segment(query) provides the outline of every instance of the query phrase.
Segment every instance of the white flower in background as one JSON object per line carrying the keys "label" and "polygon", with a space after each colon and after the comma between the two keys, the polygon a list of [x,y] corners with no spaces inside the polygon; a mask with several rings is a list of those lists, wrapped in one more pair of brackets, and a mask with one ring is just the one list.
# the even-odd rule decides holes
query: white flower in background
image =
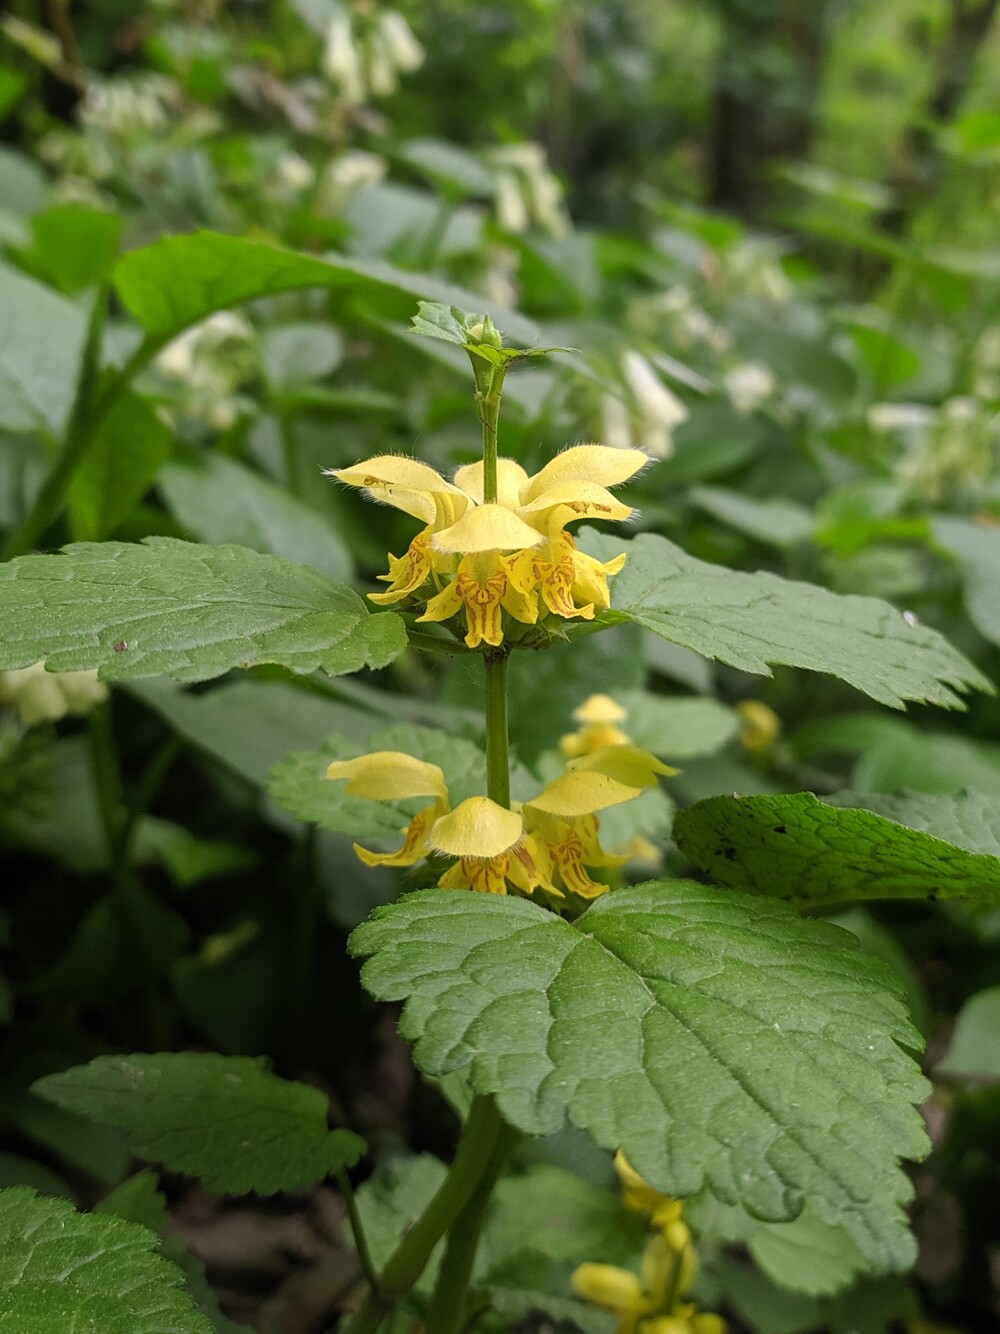
{"label": "white flower in background", "polygon": [[226,430],[236,421],[241,405],[234,392],[253,372],[254,361],[251,345],[256,333],[252,325],[242,316],[230,311],[219,311],[175,338],[157,356],[155,364],[160,373],[183,384],[188,392],[182,408],[187,415],[204,420],[216,430]]}
{"label": "white flower in background", "polygon": [[936,409],[924,404],[875,404],[868,412],[869,423],[875,430],[886,433],[897,431],[905,441],[905,450],[896,463],[896,475],[916,495],[933,503],[941,502],[956,487],[966,490],[988,480],[995,468],[1000,420],[973,397],[955,396]]}
{"label": "white flower in background", "polygon": [[699,343],[705,344],[719,354],[729,350],[732,341],[730,334],[696,303],[693,294],[685,284],[678,284],[656,297],[655,306],[658,313],[666,317],[673,338],[678,347],[687,349]]}
{"label": "white flower in background", "polygon": [[418,69],[425,57],[424,50],[403,15],[394,10],[382,10],[372,18],[352,13],[339,5],[327,25],[321,68],[324,75],[336,88],[344,101],[352,105],[362,105],[369,96],[388,96],[397,90],[398,76]]}
{"label": "white flower in background", "polygon": [[315,204],[318,213],[328,216],[335,216],[341,212],[346,202],[355,191],[364,186],[376,184],[385,177],[387,169],[386,161],[375,154],[361,150],[352,150],[330,161],[321,172]]}
{"label": "white flower in background", "polygon": [[44,721],[55,721],[69,714],[84,715],[108,697],[107,688],[99,682],[96,671],[84,671],[59,673],[46,671],[44,661],[40,661],[29,667],[0,673],[0,703],[9,704],[17,709],[24,724],[29,726]]}
{"label": "white flower in background", "polygon": [[732,368],[723,376],[723,386],[736,412],[742,415],[749,415],[757,410],[775,393],[777,382],[775,375],[766,365],[756,362],[747,362]]}
{"label": "white flower in background", "polygon": [[570,228],[562,204],[562,186],[548,166],[543,148],[538,143],[524,142],[497,147],[487,152],[486,161],[493,173],[495,206],[499,223],[505,230],[517,234],[524,232],[533,223],[554,236],[564,236]]}
{"label": "white flower in background", "polygon": [[355,39],[350,18],[345,11],[334,15],[328,24],[321,66],[324,76],[336,86],[343,100],[351,104],[363,103],[366,96],[366,85],[361,51]]}
{"label": "white flower in background", "polygon": [[146,132],[162,130],[174,120],[183,103],[181,88],[174,80],[158,74],[153,73],[140,76],[89,82],[80,109],[80,119],[86,125],[101,129],[117,137],[134,136],[137,131]]}
{"label": "white flower in background", "polygon": [[672,433],[674,429],[688,419],[689,413],[685,405],[662,381],[646,357],[631,348],[622,357],[622,370],[638,410],[638,446],[655,458],[667,458],[673,451]]}
{"label": "white flower in background", "polygon": [[602,396],[602,421],[601,442],[609,447],[621,449],[630,449],[634,447],[634,440],[632,428],[631,415],[625,403],[615,395],[609,393]]}
{"label": "white flower in background", "polygon": [[924,431],[933,423],[936,414],[934,409],[924,404],[887,402],[873,404],[868,410],[867,417],[868,423],[872,430],[878,433],[886,433],[894,431]]}
{"label": "white flower in background", "polygon": [[773,306],[786,305],[794,296],[794,286],[780,263],[780,249],[772,242],[757,237],[741,241],[719,253],[717,258],[719,279],[731,295],[740,294],[760,299]]}
{"label": "white flower in background", "polygon": [[506,246],[498,245],[490,245],[487,250],[487,266],[478,283],[478,288],[488,300],[499,305],[512,308],[518,305],[520,290],[516,278],[520,260],[518,253]]}
{"label": "white flower in background", "polygon": [[605,394],[602,399],[602,442],[609,447],[624,449],[640,448],[653,458],[666,458],[673,452],[673,430],[689,418],[689,412],[685,405],[663,382],[647,358],[633,348],[622,356],[621,369],[632,403],[631,407],[617,395]]}
{"label": "white flower in background", "polygon": [[316,178],[315,170],[309,162],[299,154],[294,152],[281,153],[277,162],[274,174],[275,182],[282,193],[297,194],[313,185]]}

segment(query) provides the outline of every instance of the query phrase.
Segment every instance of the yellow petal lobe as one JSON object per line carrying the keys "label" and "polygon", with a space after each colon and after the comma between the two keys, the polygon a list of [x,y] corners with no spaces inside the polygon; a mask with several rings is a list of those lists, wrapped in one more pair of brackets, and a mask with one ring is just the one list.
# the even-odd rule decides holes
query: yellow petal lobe
{"label": "yellow petal lobe", "polygon": [[511,510],[499,504],[483,504],[470,509],[455,523],[433,535],[432,544],[437,551],[461,553],[479,553],[493,550],[502,551],[521,550],[539,545],[543,540],[543,534],[533,528]]}
{"label": "yellow petal lobe", "polygon": [[403,752],[383,751],[361,756],[347,761],[334,761],[327,768],[326,775],[327,779],[348,779],[347,795],[382,801],[391,801],[413,797],[432,796],[447,803],[448,795],[443,772],[439,766],[420,760]]}
{"label": "yellow petal lobe", "polygon": [[595,1263],[584,1263],[575,1270],[571,1277],[571,1282],[574,1292],[585,1300],[618,1312],[642,1312],[645,1306],[640,1278],[631,1272],[612,1265]]}
{"label": "yellow petal lobe", "polygon": [[649,752],[635,745],[616,745],[582,756],[569,762],[566,768],[572,772],[589,772],[602,773],[620,783],[639,788],[656,786],[657,776],[674,776],[680,771],[665,764]]}
{"label": "yellow petal lobe", "polygon": [[626,784],[606,773],[581,771],[569,771],[551,782],[525,806],[566,819],[581,817],[631,800],[640,794],[642,787],[634,784]]}
{"label": "yellow petal lobe", "polygon": [[548,489],[564,483],[575,484],[592,483],[605,487],[617,486],[630,479],[650,462],[649,456],[639,450],[614,448],[593,444],[571,447],[559,454],[531,479],[521,498],[525,505]]}
{"label": "yellow petal lobe", "polygon": [[617,724],[626,720],[627,710],[609,695],[597,693],[588,697],[572,714],[573,720],[581,724]]}
{"label": "yellow petal lobe", "polygon": [[429,832],[428,841],[434,849],[447,855],[462,858],[493,858],[511,850],[523,834],[523,816],[501,806],[487,797],[478,796],[466,799],[446,815],[437,820]]}

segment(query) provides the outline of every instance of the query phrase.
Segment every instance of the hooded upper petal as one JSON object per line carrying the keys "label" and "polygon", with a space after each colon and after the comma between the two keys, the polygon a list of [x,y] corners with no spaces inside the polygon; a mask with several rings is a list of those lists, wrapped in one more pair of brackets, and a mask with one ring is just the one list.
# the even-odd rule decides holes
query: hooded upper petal
{"label": "hooded upper petal", "polygon": [[[497,503],[516,510],[520,502],[521,491],[530,481],[527,472],[513,460],[505,458],[497,458]],[[480,461],[458,469],[454,475],[455,484],[479,505],[484,503],[484,463]]]}
{"label": "hooded upper petal", "polygon": [[638,450],[620,449],[594,444],[571,447],[559,454],[531,478],[521,495],[521,504],[528,504],[548,489],[565,485],[571,486],[590,483],[603,487],[617,486],[628,480],[649,463],[649,456]]}
{"label": "hooded upper petal", "polygon": [[492,550],[511,551],[534,547],[543,541],[543,534],[529,525],[514,512],[500,504],[483,504],[470,509],[455,523],[434,535],[432,545],[438,551],[471,554]]}
{"label": "hooded upper petal", "polygon": [[327,472],[343,483],[363,489],[371,498],[391,505],[429,524],[441,519],[452,521],[463,513],[470,503],[467,494],[449,482],[430,466],[406,455],[381,455],[344,469],[332,469]]}
{"label": "hooded upper petal", "polygon": [[523,821],[521,815],[502,806],[487,797],[478,796],[466,799],[453,810],[436,821],[428,834],[428,842],[436,850],[453,857],[493,858],[511,850],[519,841],[523,833]]}
{"label": "hooded upper petal", "polygon": [[447,788],[443,772],[439,766],[420,760],[403,752],[383,751],[369,754],[345,761],[334,761],[327,768],[326,777],[330,779],[348,779],[347,794],[373,800],[389,801],[426,796],[435,798],[446,805],[448,800]]}

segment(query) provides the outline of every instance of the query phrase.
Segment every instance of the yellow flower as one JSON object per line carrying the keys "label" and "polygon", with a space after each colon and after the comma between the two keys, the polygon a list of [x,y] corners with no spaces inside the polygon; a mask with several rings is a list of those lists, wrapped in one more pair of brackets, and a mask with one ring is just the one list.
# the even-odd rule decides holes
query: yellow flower
{"label": "yellow flower", "polygon": [[429,854],[427,836],[434,823],[451,808],[443,772],[439,766],[419,760],[403,752],[385,751],[361,756],[351,760],[331,762],[326,771],[327,779],[348,779],[347,794],[371,800],[390,801],[433,796],[433,802],[412,818],[407,829],[403,847],[394,853],[376,854],[355,843],[354,851],[366,865],[411,866]]}
{"label": "yellow flower", "polygon": [[456,860],[437,882],[443,888],[467,888],[489,893],[506,893],[508,885],[528,896],[537,888],[560,899],[567,888],[589,899],[609,888],[591,880],[583,866],[617,865],[622,861],[604,852],[598,841],[596,812],[631,799],[656,782],[656,774],[672,772],[653,757],[633,747],[619,747],[577,762],[575,767],[549,784],[521,810],[508,810],[484,796],[469,797],[452,810],[443,771],[437,766],[400,752],[384,751],[329,764],[327,778],[348,780],[347,794],[383,802],[425,797],[433,799],[409,821],[400,850],[377,854],[355,843],[358,857],[368,865],[410,866],[429,855],[442,854]]}
{"label": "yellow flower", "polygon": [[654,1227],[662,1231],[675,1251],[683,1251],[692,1244],[690,1232],[682,1218],[683,1208],[682,1202],[653,1189],[633,1168],[623,1153],[619,1150],[614,1159],[614,1166],[622,1187],[623,1202],[631,1211],[648,1214]]}
{"label": "yellow flower", "polygon": [[726,1323],[717,1315],[698,1312],[694,1304],[680,1300],[693,1275],[693,1267],[686,1265],[686,1256],[675,1252],[662,1234],[656,1234],[648,1241],[643,1258],[640,1277],[629,1271],[611,1265],[586,1263],[578,1267],[571,1277],[571,1284],[577,1295],[594,1304],[615,1312],[618,1316],[617,1334],[726,1334]]}
{"label": "yellow flower", "polygon": [[572,718],[581,725],[577,732],[564,735],[559,741],[560,749],[567,758],[574,758],[613,745],[629,744],[631,738],[617,726],[627,718],[627,711],[610,696],[601,693],[592,695],[572,713]]}
{"label": "yellow flower", "polygon": [[464,612],[468,647],[497,646],[503,642],[502,611],[521,624],[534,625],[544,615],[589,619],[609,605],[608,579],[623,567],[625,555],[604,563],[579,552],[565,525],[588,517],[617,521],[632,516],[631,508],[616,499],[608,488],[624,483],[649,461],[643,452],[583,444],[564,451],[532,477],[512,459],[497,459],[497,499],[487,504],[484,495],[484,466],[481,462],[457,469],[453,484],[425,464],[406,456],[384,455],[346,469],[330,470],[330,475],[421,520],[425,525],[402,558],[389,554],[388,590],[369,597],[386,605],[413,597],[429,584],[433,587],[420,621],[445,621]]}
{"label": "yellow flower", "polygon": [[748,699],[739,702],[735,707],[741,721],[739,737],[744,747],[753,754],[765,756],[771,751],[781,732],[781,721],[777,714],[765,703],[756,699]]}
{"label": "yellow flower", "polygon": [[575,1293],[586,1301],[617,1313],[619,1317],[616,1334],[634,1334],[642,1316],[648,1312],[648,1304],[640,1278],[631,1272],[612,1265],[593,1263],[583,1263],[571,1275],[571,1284]]}

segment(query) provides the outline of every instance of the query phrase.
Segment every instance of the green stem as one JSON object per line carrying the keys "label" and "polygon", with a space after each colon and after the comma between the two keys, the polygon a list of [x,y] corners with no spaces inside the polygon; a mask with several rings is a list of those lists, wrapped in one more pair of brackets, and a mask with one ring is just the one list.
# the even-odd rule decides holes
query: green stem
{"label": "green stem", "polygon": [[484,502],[488,504],[497,502],[497,474],[498,424],[503,385],[506,372],[505,366],[495,366],[478,356],[470,354],[476,385],[475,394],[478,416],[482,427],[483,457],[484,470],[483,479]]}
{"label": "green stem", "polygon": [[423,1271],[436,1244],[453,1223],[475,1190],[489,1163],[503,1123],[491,1097],[477,1097],[473,1101],[454,1160],[447,1177],[420,1217],[401,1241],[384,1267],[362,1305],[345,1326],[345,1334],[374,1334],[402,1296],[410,1290]]}
{"label": "green stem", "polygon": [[120,400],[136,376],[146,367],[163,345],[163,338],[148,336],[94,402],[91,395],[96,378],[105,303],[98,298],[99,314],[96,307],[92,318],[76,397],[62,447],[31,510],[17,529],[10,534],[0,554],[0,559],[8,559],[30,551],[47,529],[62,513],[72,481],[93,442],[97,430]]}
{"label": "green stem", "polygon": [[104,702],[93,709],[88,719],[93,774],[98,804],[113,876],[113,882],[120,894],[123,889],[125,865],[123,840],[126,824],[126,816],[122,801],[122,786],[111,726],[109,702]]}
{"label": "green stem", "polygon": [[[437,1334],[457,1334],[462,1328],[468,1288],[486,1212],[493,1189],[518,1135],[511,1127],[501,1123],[495,1144],[474,1191],[449,1228],[445,1251],[428,1315],[427,1328]],[[485,656],[486,700],[487,793],[494,802],[510,807],[507,674],[508,651],[502,648]]]}
{"label": "green stem", "polygon": [[486,680],[486,741],[487,763],[487,794],[492,800],[505,807],[510,807],[507,678],[508,652],[502,647],[484,657]]}
{"label": "green stem", "polygon": [[140,777],[127,803],[127,810],[120,836],[120,853],[123,859],[130,859],[132,843],[140,821],[156,794],[167,772],[183,748],[182,740],[174,733],[163,745],[150,761]]}
{"label": "green stem", "polygon": [[466,1297],[487,1210],[494,1187],[518,1138],[518,1131],[503,1125],[486,1169],[474,1191],[449,1230],[446,1248],[426,1320],[426,1328],[437,1334],[458,1334],[465,1326]]}
{"label": "green stem", "polygon": [[380,1278],[372,1257],[358,1207],[355,1194],[346,1170],[342,1168],[337,1173],[339,1189],[346,1208],[352,1235],[362,1270],[372,1291],[376,1291],[380,1285]]}

